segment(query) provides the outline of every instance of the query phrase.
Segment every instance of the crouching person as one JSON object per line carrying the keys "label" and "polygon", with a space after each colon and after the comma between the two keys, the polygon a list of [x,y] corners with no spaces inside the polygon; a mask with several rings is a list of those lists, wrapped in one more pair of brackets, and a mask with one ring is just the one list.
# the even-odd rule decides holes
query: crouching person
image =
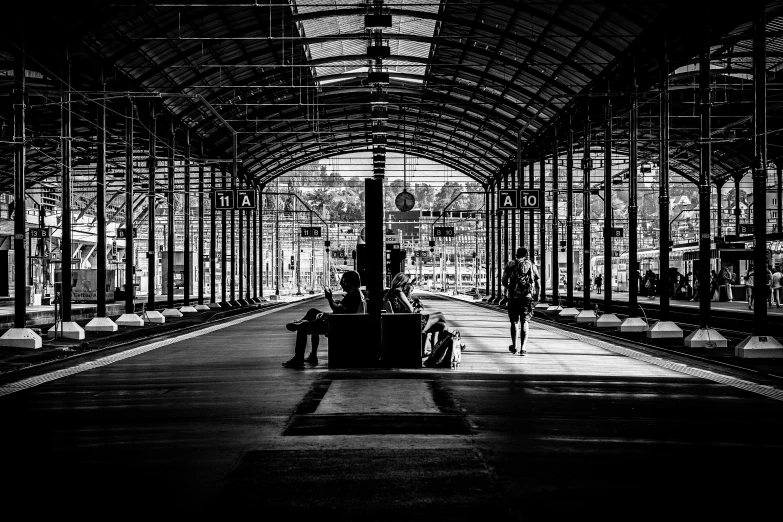
{"label": "crouching person", "polygon": [[[282,364],[284,368],[292,368],[299,369],[304,367],[305,362],[314,365],[318,365],[317,350],[321,335],[328,333],[328,318],[330,314],[313,308],[309,310],[302,319],[287,324],[286,329],[297,332],[294,357]],[[344,314],[361,313],[365,311],[364,297],[359,289],[361,285],[359,274],[353,270],[344,273],[340,280],[340,286],[346,292],[342,300],[334,301],[331,289],[324,288],[325,296],[334,314]],[[307,359],[304,358],[308,335],[311,340],[311,352]]]}

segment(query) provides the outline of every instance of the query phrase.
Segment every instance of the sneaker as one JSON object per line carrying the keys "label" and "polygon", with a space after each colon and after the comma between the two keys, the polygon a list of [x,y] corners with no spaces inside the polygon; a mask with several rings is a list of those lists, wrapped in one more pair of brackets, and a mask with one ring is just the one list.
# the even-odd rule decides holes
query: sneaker
{"label": "sneaker", "polygon": [[518,354],[517,355],[521,356],[525,356],[527,354],[526,350],[520,350]]}
{"label": "sneaker", "polygon": [[512,354],[516,354],[517,352],[513,344],[511,345],[509,345],[508,349]]}
{"label": "sneaker", "polygon": [[304,368],[304,360],[296,357],[296,356],[285,362],[281,364],[285,368],[300,369]]}
{"label": "sneaker", "polygon": [[295,331],[303,324],[307,322],[308,321],[302,320],[296,320],[298,321],[291,322],[286,324],[286,328],[290,331]]}
{"label": "sneaker", "polygon": [[305,360],[305,362],[311,365],[317,365],[318,363],[318,357],[314,354],[311,353]]}

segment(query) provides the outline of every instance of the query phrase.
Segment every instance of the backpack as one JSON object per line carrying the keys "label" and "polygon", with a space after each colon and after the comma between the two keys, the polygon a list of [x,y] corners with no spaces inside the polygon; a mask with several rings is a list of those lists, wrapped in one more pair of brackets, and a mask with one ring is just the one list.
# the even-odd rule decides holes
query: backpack
{"label": "backpack", "polygon": [[522,260],[517,260],[514,269],[512,276],[509,283],[509,298],[526,298],[531,294],[533,281],[532,278],[532,262],[529,269],[526,273],[522,273]]}

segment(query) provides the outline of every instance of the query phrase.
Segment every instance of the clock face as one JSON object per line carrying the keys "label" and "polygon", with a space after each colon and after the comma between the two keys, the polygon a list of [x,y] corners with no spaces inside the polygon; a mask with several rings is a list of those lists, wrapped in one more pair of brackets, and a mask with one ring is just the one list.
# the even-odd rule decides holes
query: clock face
{"label": "clock face", "polygon": [[396,206],[399,210],[404,212],[412,210],[415,204],[415,199],[413,195],[405,190],[404,189],[401,193],[396,196],[395,202]]}

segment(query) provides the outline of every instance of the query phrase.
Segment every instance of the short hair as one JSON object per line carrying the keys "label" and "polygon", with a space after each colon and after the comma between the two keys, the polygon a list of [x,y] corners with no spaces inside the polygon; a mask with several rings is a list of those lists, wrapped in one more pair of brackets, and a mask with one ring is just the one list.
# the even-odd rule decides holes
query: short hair
{"label": "short hair", "polygon": [[516,252],[516,257],[518,258],[522,258],[527,257],[528,253],[527,249],[524,247],[519,247]]}
{"label": "short hair", "polygon": [[355,271],[351,270],[345,272],[342,277],[342,281],[348,286],[358,288],[361,286],[361,281],[359,273]]}

